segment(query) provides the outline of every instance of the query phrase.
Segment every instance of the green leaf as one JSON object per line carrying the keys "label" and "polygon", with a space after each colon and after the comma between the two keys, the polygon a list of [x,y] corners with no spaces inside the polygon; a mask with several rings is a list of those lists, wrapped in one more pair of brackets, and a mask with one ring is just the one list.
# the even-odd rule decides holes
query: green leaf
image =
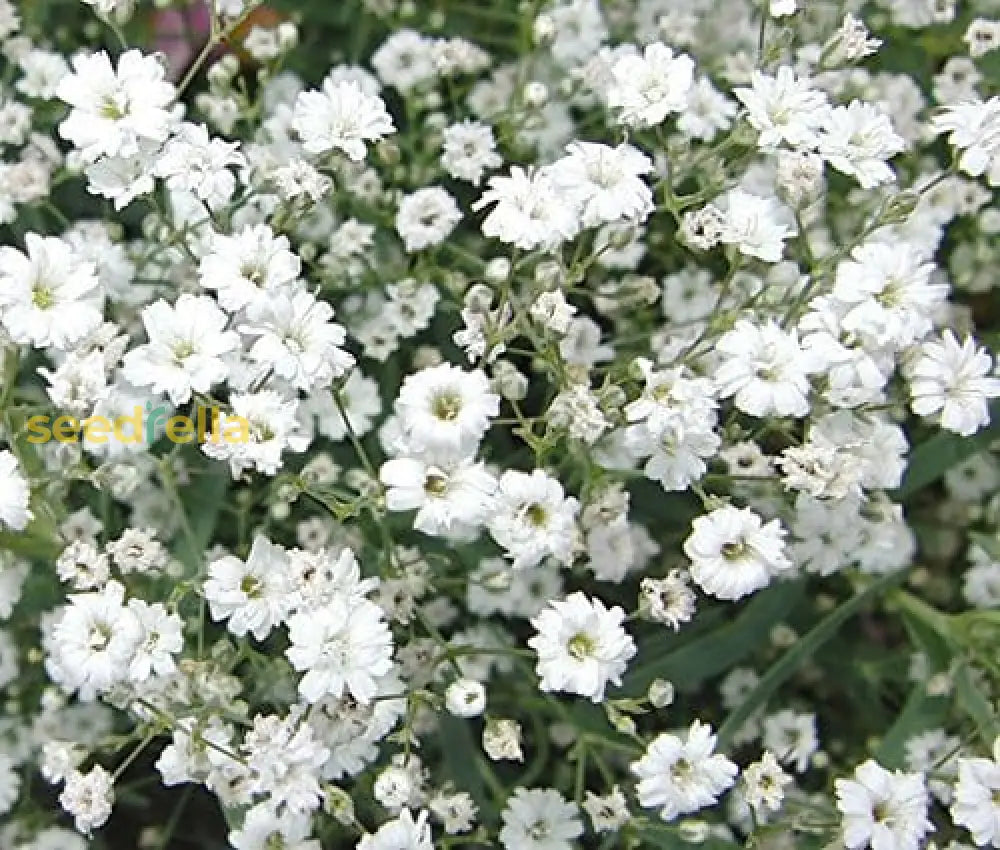
{"label": "green leaf", "polygon": [[949,470],[963,461],[985,449],[1000,436],[1000,405],[994,405],[991,410],[991,426],[970,437],[965,437],[949,432],[940,432],[918,445],[911,453],[906,474],[901,486],[895,491],[895,498],[899,500],[905,499],[937,481]]}
{"label": "green leaf", "polygon": [[204,556],[204,552],[212,538],[231,478],[226,467],[221,464],[212,464],[199,470],[194,475],[190,484],[180,489],[180,493],[191,529],[193,539],[189,541],[185,534],[179,535],[175,544],[175,554],[190,569],[197,570]]}
{"label": "green leaf", "polygon": [[644,694],[653,680],[663,677],[683,689],[692,689],[707,679],[731,668],[768,641],[772,626],[782,621],[804,595],[804,583],[800,581],[779,583],[757,594],[730,623],[716,629],[706,636],[690,642],[672,652],[666,651],[675,638],[672,632],[659,635],[653,640],[645,642],[640,648],[640,656],[654,659],[633,669],[625,678],[622,692],[633,697]]}
{"label": "green leaf", "polygon": [[731,737],[773,694],[815,651],[835,635],[843,623],[863,608],[869,602],[902,580],[907,571],[900,571],[881,578],[831,612],[815,627],[795,644],[770,668],[744,702],[732,712],[720,728],[718,735],[720,745],[724,745]]}
{"label": "green leaf", "polygon": [[958,704],[964,712],[974,723],[980,738],[988,748],[992,747],[994,741],[1000,734],[1000,728],[994,708],[987,696],[980,690],[974,679],[968,666],[963,664],[959,667],[954,676],[955,690]]}
{"label": "green leaf", "polygon": [[947,669],[954,655],[954,648],[948,643],[951,638],[948,617],[909,593],[902,592],[896,594],[894,600],[900,607],[904,626],[913,644],[930,660],[932,671],[939,672]]}
{"label": "green leaf", "polygon": [[0,532],[0,551],[7,551],[24,558],[36,560],[53,561],[59,555],[60,549],[53,536],[44,536],[33,534],[29,530],[21,533]]}
{"label": "green leaf", "polygon": [[442,752],[445,770],[457,789],[467,792],[481,808],[489,804],[490,799],[476,761],[480,751],[473,739],[470,730],[469,723],[446,713],[441,713],[439,717]]}
{"label": "green leaf", "polygon": [[925,683],[919,683],[912,690],[907,699],[899,716],[883,738],[876,756],[879,763],[890,769],[903,768],[905,742],[920,732],[943,725],[947,715],[949,700],[943,697],[928,696]]}

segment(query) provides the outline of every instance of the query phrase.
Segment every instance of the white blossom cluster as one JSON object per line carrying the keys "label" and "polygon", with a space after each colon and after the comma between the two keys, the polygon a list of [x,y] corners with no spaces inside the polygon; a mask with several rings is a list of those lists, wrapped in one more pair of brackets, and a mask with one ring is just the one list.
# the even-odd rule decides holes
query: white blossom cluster
{"label": "white blossom cluster", "polygon": [[[945,0],[544,0],[528,3],[309,2],[85,0],[0,0],[0,695],[0,846],[5,850],[226,846],[239,850],[651,847],[842,847],[852,850],[1000,847],[1000,465],[994,452],[1000,242],[1000,2]],[[348,35],[335,49],[323,34],[333,20]]]}

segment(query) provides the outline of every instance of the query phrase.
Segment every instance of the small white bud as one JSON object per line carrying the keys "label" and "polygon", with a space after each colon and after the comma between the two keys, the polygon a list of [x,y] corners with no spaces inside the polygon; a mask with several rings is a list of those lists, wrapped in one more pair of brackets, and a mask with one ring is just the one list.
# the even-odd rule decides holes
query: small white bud
{"label": "small white bud", "polygon": [[463,718],[470,718],[480,715],[484,711],[486,703],[486,695],[484,686],[480,682],[470,679],[460,679],[451,684],[447,689],[445,696],[446,708],[452,715]]}
{"label": "small white bud", "polygon": [[543,83],[539,81],[533,81],[525,84],[522,94],[525,104],[531,107],[537,108],[542,106],[548,101],[549,93],[547,86]]}
{"label": "small white bud", "polygon": [[675,696],[675,689],[672,683],[663,679],[655,679],[650,685],[648,691],[648,698],[650,703],[656,708],[663,708],[668,706],[673,703]]}

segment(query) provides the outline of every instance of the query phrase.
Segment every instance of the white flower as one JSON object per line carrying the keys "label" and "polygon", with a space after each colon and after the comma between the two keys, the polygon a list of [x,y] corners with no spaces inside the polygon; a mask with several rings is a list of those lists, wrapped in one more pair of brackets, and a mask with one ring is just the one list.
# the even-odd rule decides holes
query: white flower
{"label": "white flower", "polygon": [[786,239],[796,234],[796,227],[789,209],[772,197],[762,197],[734,187],[716,201],[712,207],[721,213],[721,230],[718,238],[722,243],[735,245],[742,254],[772,263],[781,261]]}
{"label": "white flower", "polygon": [[237,637],[252,633],[257,640],[264,640],[271,631],[285,620],[291,607],[289,562],[285,550],[259,534],[254,540],[246,562],[229,554],[208,564],[208,578],[202,587],[213,621],[227,620],[228,630]]}
{"label": "white flower", "polygon": [[603,701],[607,683],[619,685],[628,662],[636,653],[636,645],[622,626],[626,614],[620,607],[606,608],[600,599],[589,599],[580,591],[562,600],[554,600],[531,621],[538,633],[527,642],[538,655],[537,672],[540,677],[540,688],[544,691],[564,691],[587,697],[596,703]]}
{"label": "white flower", "polygon": [[[351,430],[358,436],[362,436],[371,430],[374,420],[381,414],[382,404],[377,385],[373,379],[362,374],[359,369],[353,369],[339,390],[339,396],[351,425]],[[344,440],[348,434],[347,425],[331,394],[316,393],[304,402],[305,409],[317,417],[317,429],[322,435],[335,442]]]}
{"label": "white flower", "polygon": [[21,785],[21,779],[15,768],[15,763],[7,753],[0,753],[0,816],[6,815],[14,806],[17,801]]}
{"label": "white flower", "polygon": [[1000,21],[978,17],[970,22],[963,37],[963,41],[968,45],[969,55],[973,58],[979,58],[991,52],[1000,48]]}
{"label": "white flower", "polygon": [[467,119],[466,121],[448,126],[442,132],[442,144],[441,165],[452,177],[470,182],[474,185],[479,185],[486,170],[497,168],[503,163],[503,159],[496,151],[496,144],[491,126]]}
{"label": "white flower", "polygon": [[579,807],[574,803],[568,802],[554,789],[533,789],[517,788],[509,798],[501,816],[503,824],[498,836],[505,850],[570,850],[574,845],[574,840],[583,834],[583,824],[579,816]]}
{"label": "white flower", "polygon": [[942,428],[968,437],[990,421],[988,400],[1000,396],[1000,379],[993,377],[993,359],[985,349],[979,348],[970,336],[960,344],[952,331],[946,328],[939,339],[926,342],[918,350],[918,355],[907,370],[910,383],[911,409],[920,416],[937,415]]}
{"label": "white flower", "polygon": [[735,406],[743,412],[759,417],[776,415],[802,417],[808,415],[810,408],[808,398],[810,387],[808,375],[815,367],[815,358],[801,348],[795,330],[785,331],[773,320],[761,325],[742,319],[716,342],[716,350],[723,358],[714,376],[721,397],[734,397]]}
{"label": "white flower", "polygon": [[612,81],[607,92],[607,104],[613,109],[619,110],[619,122],[638,127],[650,127],[662,123],[668,114],[685,111],[694,76],[694,61],[685,54],[675,55],[669,47],[657,42],[647,46],[642,55],[631,54],[620,57],[611,68]]}
{"label": "white flower", "polygon": [[421,811],[415,820],[409,809],[404,808],[396,818],[385,823],[375,833],[363,835],[355,850],[434,850],[430,825],[427,823],[428,815],[427,811]]}
{"label": "white flower", "polygon": [[795,148],[808,148],[815,144],[818,129],[828,116],[830,109],[826,94],[811,86],[809,79],[797,78],[793,67],[782,65],[773,77],[756,70],[752,73],[750,87],[738,87],[732,91],[747,110],[747,118],[752,127],[759,131],[758,144],[762,149],[775,149],[783,142]]}
{"label": "white flower", "polygon": [[500,479],[496,499],[496,511],[490,523],[490,532],[496,542],[512,556],[514,569],[536,566],[545,556],[551,556],[563,564],[569,564],[573,557],[576,537],[575,519],[580,504],[574,497],[566,497],[559,481],[540,470],[535,470],[530,474],[508,469]]}
{"label": "white flower", "polygon": [[892,182],[895,178],[894,172],[886,162],[905,148],[905,140],[894,131],[890,118],[872,104],[856,100],[845,106],[838,106],[829,113],[823,124],[817,147],[819,154],[836,169],[847,175],[855,178],[863,189],[871,189],[881,184]]}
{"label": "white flower", "polygon": [[538,322],[549,331],[562,335],[568,332],[573,316],[577,312],[577,308],[568,302],[560,289],[542,292],[531,306],[529,312],[531,318]]}
{"label": "white flower", "polygon": [[396,404],[407,443],[413,451],[437,451],[444,454],[459,455],[474,452],[490,424],[490,419],[499,414],[499,396],[490,391],[489,380],[481,370],[467,372],[453,365],[444,363],[407,376],[402,385]]}
{"label": "white flower", "polygon": [[640,357],[634,361],[635,368],[642,374],[644,385],[642,396],[624,406],[624,414],[629,423],[643,423],[654,436],[672,426],[689,427],[698,422],[710,428],[715,424],[717,404],[713,398],[713,387],[708,379],[690,377],[683,367],[662,370],[658,370],[648,358]]}
{"label": "white flower", "polygon": [[284,164],[279,166],[269,173],[269,177],[275,184],[283,199],[290,200],[305,198],[315,203],[328,193],[332,187],[332,180],[303,159],[293,159]]}
{"label": "white flower", "polygon": [[798,713],[788,709],[784,709],[765,717],[762,739],[765,747],[774,752],[781,762],[792,766],[796,772],[801,773],[808,769],[812,756],[818,751],[819,745],[816,728],[816,716],[811,713]]}
{"label": "white flower", "polygon": [[916,246],[903,242],[892,244],[871,241],[852,250],[851,259],[838,264],[832,297],[850,307],[842,320],[843,330],[868,334],[882,345],[891,343],[899,347],[908,345],[924,336],[930,328],[932,311],[947,298],[948,284],[929,282],[935,265],[925,261],[925,254]]}
{"label": "white flower", "polygon": [[366,152],[365,142],[375,142],[396,131],[392,120],[381,97],[365,93],[357,82],[325,80],[322,91],[308,91],[299,93],[294,106],[293,127],[301,138],[306,152],[321,154],[335,149],[343,151],[350,159],[357,162],[364,159]]}
{"label": "white flower", "polygon": [[137,152],[126,156],[102,157],[85,167],[84,172],[88,179],[87,191],[113,201],[116,210],[121,210],[130,204],[135,198],[152,193],[155,187],[155,180],[152,172],[159,149],[157,145],[144,140],[139,140]]}
{"label": "white flower", "polygon": [[83,698],[92,698],[96,692],[103,691],[125,679],[142,639],[142,627],[136,614],[124,605],[124,586],[112,580],[99,592],[70,595],[67,605],[53,629],[52,656],[50,660],[56,669],[51,670],[63,684],[72,689],[79,689]]}
{"label": "white flower", "polygon": [[84,354],[76,351],[70,353],[55,372],[41,367],[38,371],[48,382],[47,393],[54,404],[81,417],[86,416],[96,402],[104,399],[108,395],[107,380],[103,353],[97,349]]}
{"label": "white flower", "polygon": [[570,69],[583,64],[596,53],[608,36],[608,28],[604,18],[599,0],[570,0],[566,2],[547,4],[544,18],[534,20],[534,28],[537,35],[540,29],[548,32],[543,39],[551,38],[550,52],[557,63],[565,68]]}
{"label": "white flower", "polygon": [[78,148],[86,161],[94,162],[101,156],[133,156],[139,152],[140,141],[164,142],[172,119],[169,107],[176,94],[173,85],[166,81],[164,66],[156,58],[143,56],[140,51],[133,49],[122,53],[115,70],[106,52],[75,56],[72,61],[73,72],[62,78],[55,95],[72,107],[69,115],[59,126],[59,133]]}
{"label": "white flower", "polygon": [[491,760],[506,760],[523,761],[523,753],[521,747],[521,727],[517,721],[507,718],[501,718],[489,717],[485,723],[482,736],[483,749]]}
{"label": "white flower", "polygon": [[479,211],[492,203],[496,205],[483,222],[482,227],[484,235],[526,250],[533,250],[540,247],[551,249],[575,237],[581,227],[577,208],[556,185],[549,171],[545,169],[531,171],[513,165],[508,176],[493,176],[488,183],[489,187],[473,205],[473,210]]}
{"label": "white flower", "polygon": [[227,782],[236,779],[242,780],[246,778],[244,767],[225,752],[232,752],[234,729],[216,716],[201,722],[192,717],[180,717],[173,729],[172,743],[165,748],[155,764],[165,786],[171,786],[192,781],[205,781],[214,786],[216,782]]}
{"label": "white flower", "polygon": [[595,832],[617,832],[630,821],[631,815],[626,797],[617,784],[606,796],[599,796],[588,790],[581,806],[590,818]]}
{"label": "white flower", "polygon": [[[895,361],[890,350],[877,345],[871,338],[845,333],[842,327],[843,316],[854,309],[854,305],[839,301],[830,296],[819,296],[810,303],[811,310],[797,324],[802,336],[802,347],[815,361],[816,372],[824,374],[826,386],[823,395],[834,406],[852,408],[864,403],[879,403],[884,401],[884,388],[895,368]],[[868,314],[861,310],[858,318],[864,321]]]}
{"label": "white flower", "polygon": [[927,816],[929,797],[922,774],[910,774],[899,771],[891,772],[870,759],[856,768],[853,780],[839,778],[835,783],[837,806],[843,817],[842,825],[844,845],[851,850],[870,847],[874,850],[917,850],[932,825]]}
{"label": "white flower", "polygon": [[686,376],[682,368],[657,371],[647,358],[639,358],[635,364],[643,374],[645,385],[642,396],[624,407],[626,420],[632,423],[624,431],[624,445],[635,457],[649,457],[643,471],[647,477],[658,482],[667,490],[684,490],[707,471],[706,459],[715,455],[721,440],[714,432],[717,419],[715,401],[712,397],[714,389],[710,381],[701,378],[693,379]]}
{"label": "white flower", "polygon": [[372,578],[362,579],[358,562],[351,549],[346,547],[338,551],[323,549],[313,552],[296,549],[289,552],[289,562],[291,581],[295,595],[296,610],[312,609],[325,607],[331,600],[338,597],[353,600],[361,598],[378,586],[378,579]]}
{"label": "white flower", "polygon": [[380,470],[380,480],[387,488],[385,497],[387,509],[391,511],[417,510],[413,528],[427,534],[438,535],[480,525],[488,518],[493,507],[493,495],[497,487],[497,481],[485,468],[483,463],[466,458],[438,465],[418,458],[395,458],[384,463]]}
{"label": "white flower", "polygon": [[74,823],[77,830],[87,835],[104,824],[111,815],[114,799],[113,779],[105,769],[99,765],[94,767],[86,774],[74,770],[66,780],[65,788],[59,798],[59,802],[65,811],[74,817]]}
{"label": "white flower", "polygon": [[840,27],[826,42],[823,49],[830,54],[829,63],[835,65],[847,62],[854,62],[875,54],[883,43],[881,39],[871,37],[870,33],[865,23],[849,11],[844,17]]}
{"label": "white flower", "polygon": [[63,56],[58,53],[36,48],[32,50],[19,61],[23,76],[16,83],[17,90],[29,97],[50,100],[54,98],[60,80],[69,72],[70,68]]}
{"label": "white flower", "polygon": [[249,790],[259,794],[267,794],[270,807],[274,810],[302,814],[316,810],[320,806],[323,796],[320,784],[320,773],[331,752],[317,738],[316,731],[304,716],[305,710],[303,706],[293,706],[290,712],[284,717],[275,714],[255,716],[252,728],[246,733],[241,749],[245,755],[246,767],[250,775]]}
{"label": "white flower", "polygon": [[55,565],[57,574],[62,581],[69,583],[77,590],[97,589],[103,587],[111,577],[109,563],[107,555],[100,553],[94,544],[87,540],[74,540],[60,553]]}
{"label": "white flower", "polygon": [[970,176],[977,177],[987,174],[990,184],[994,186],[1000,185],[1000,96],[994,96],[987,101],[971,100],[949,105],[932,119],[932,129],[937,133],[949,133],[948,142],[963,152],[959,161],[960,169]]}
{"label": "white flower", "polygon": [[454,198],[445,190],[439,187],[427,187],[407,195],[401,199],[395,221],[396,230],[404,241],[405,250],[410,254],[441,243],[450,235],[454,228],[462,219],[462,214]]}
{"label": "white flower", "polygon": [[232,236],[218,234],[213,237],[210,252],[203,257],[199,265],[199,281],[203,287],[217,292],[220,305],[231,313],[250,306],[265,306],[271,296],[280,293],[292,295],[301,269],[301,260],[290,248],[289,239],[283,235],[276,236],[267,224],[247,226]]}
{"label": "white flower", "polygon": [[230,170],[231,166],[246,166],[245,156],[238,152],[239,143],[210,137],[205,126],[183,123],[166,144],[155,165],[155,175],[165,179],[168,189],[191,191],[212,209],[218,209],[230,200],[236,186],[236,178]]}
{"label": "white flower", "polygon": [[101,312],[96,306],[99,282],[94,264],[79,257],[63,239],[28,233],[25,237],[26,254],[11,246],[0,247],[0,320],[9,335],[16,343],[44,347],[52,346],[64,350],[72,348],[101,325]]}
{"label": "white flower", "polygon": [[404,94],[437,76],[437,71],[434,56],[434,41],[411,29],[401,28],[394,31],[372,55],[371,64],[382,82],[395,88]]}
{"label": "white flower", "polygon": [[958,780],[954,787],[954,796],[950,811],[954,823],[969,830],[977,846],[999,847],[1000,842],[1000,765],[996,757],[998,748],[995,744],[995,759],[975,758],[963,758],[958,760]]}
{"label": "white flower", "polygon": [[[0,621],[9,619],[15,607],[20,600],[29,569],[27,563],[12,557],[0,557]],[[1,458],[4,453],[0,453]]]}
{"label": "white flower", "polygon": [[985,562],[975,563],[966,570],[963,577],[963,596],[972,607],[987,609],[1000,607],[1000,562],[988,560]]}
{"label": "white flower", "polygon": [[637,457],[649,457],[642,469],[646,477],[659,483],[666,491],[678,491],[687,489],[691,483],[700,479],[707,470],[706,459],[713,457],[718,450],[721,440],[714,430],[715,418],[714,411],[710,417],[691,417],[668,422],[661,429],[655,430],[648,422],[628,427],[625,432],[625,447]]}
{"label": "white flower", "polygon": [[472,679],[461,679],[454,682],[445,690],[445,704],[448,711],[457,717],[468,718],[479,716],[485,710],[486,702],[486,695],[484,686],[479,682]]}
{"label": "white flower", "polygon": [[677,118],[677,129],[687,136],[701,141],[710,142],[715,139],[718,133],[729,129],[738,110],[735,103],[716,89],[709,78],[703,76],[698,78],[689,92],[687,108]]}
{"label": "white flower", "polygon": [[78,745],[72,742],[56,740],[50,740],[43,745],[40,766],[40,771],[48,783],[53,784],[63,783],[66,779],[82,762],[86,756],[86,751]]}
{"label": "white flower", "polygon": [[666,577],[659,579],[648,577],[642,579],[640,583],[640,605],[642,612],[652,620],[669,626],[677,631],[682,623],[690,622],[695,612],[696,602],[694,592],[690,589],[686,576],[675,569],[670,571]]}
{"label": "white flower", "polygon": [[212,386],[225,378],[229,370],[221,357],[239,345],[237,332],[224,330],[229,319],[210,297],[182,294],[173,306],[162,299],[143,309],[141,318],[150,342],[126,353],[123,363],[123,376],[136,387],[151,387],[153,393],[166,393],[174,405],[183,404],[191,398],[192,392],[207,393]]}
{"label": "white flower", "polygon": [[241,333],[256,337],[249,351],[250,358],[306,392],[328,386],[333,379],[343,376],[354,363],[354,357],[342,348],[346,338],[344,327],[332,321],[335,310],[326,302],[317,300],[310,292],[302,291],[293,294],[278,292],[272,294],[250,311],[250,321],[238,327]]}
{"label": "white flower", "polygon": [[653,163],[646,155],[631,145],[623,144],[616,147],[595,143],[576,141],[567,146],[567,155],[549,167],[549,175],[559,190],[566,193],[580,209],[581,224],[585,227],[595,227],[602,224],[624,220],[642,222],[654,209],[652,192],[640,177],[653,171]]}
{"label": "white flower", "polygon": [[270,805],[262,804],[250,808],[246,813],[240,828],[229,833],[228,841],[235,850],[269,850],[274,847],[279,847],[285,850],[322,850],[319,842],[309,838],[312,830],[312,819],[307,815],[287,811],[279,815]]}
{"label": "white flower", "polygon": [[140,642],[136,649],[129,668],[129,676],[132,681],[143,682],[149,679],[151,675],[166,676],[177,670],[173,656],[181,652],[183,647],[182,621],[177,614],[168,612],[164,605],[158,603],[150,604],[138,599],[129,600],[128,607],[137,617],[142,633]]}
{"label": "white flower", "polygon": [[392,670],[392,638],[380,608],[366,599],[347,600],[335,597],[326,608],[296,613],[290,618],[288,624],[290,647],[285,653],[295,670],[306,672],[299,684],[299,691],[309,703],[316,703],[328,696],[339,699],[346,692],[360,703],[367,704],[378,694],[377,679]]}
{"label": "white flower", "polygon": [[705,592],[725,600],[736,600],[766,586],[772,577],[791,569],[793,563],[786,557],[784,538],[786,533],[777,519],[764,524],[761,517],[748,508],[739,509],[732,506],[724,506],[692,521],[692,532],[683,545],[683,550],[692,563],[690,569],[692,578]]}
{"label": "white flower", "polygon": [[149,573],[163,569],[168,563],[168,552],[162,544],[156,540],[154,531],[135,528],[126,528],[118,539],[108,543],[105,548],[123,574],[134,572]]}
{"label": "white flower", "polygon": [[776,812],[781,808],[785,793],[784,788],[793,783],[793,779],[780,766],[771,751],[765,751],[760,760],[747,766],[743,773],[743,790],[746,801],[760,816],[769,811]]}
{"label": "white flower", "polygon": [[437,820],[441,822],[446,832],[451,835],[467,832],[473,828],[478,810],[473,798],[466,792],[447,793],[439,792],[428,801],[428,807]]}
{"label": "white flower", "polygon": [[422,784],[419,766],[413,771],[413,764],[401,764],[397,762],[389,765],[376,778],[372,789],[375,800],[382,806],[391,811],[398,810],[405,806],[416,805],[422,801],[423,795],[420,786]]}
{"label": "white flower", "polygon": [[2,450],[0,454],[0,525],[18,531],[22,531],[33,516],[29,509],[30,489],[20,470],[16,457],[8,450]]}
{"label": "white flower", "polygon": [[716,803],[719,796],[732,785],[738,772],[738,767],[722,754],[713,754],[716,738],[710,726],[695,719],[684,738],[671,734],[660,734],[651,742],[642,758],[632,764],[631,769],[638,779],[636,788],[640,804],[646,808],[660,808],[660,818],[667,821]]}
{"label": "white flower", "polygon": [[594,444],[611,426],[600,407],[599,399],[587,385],[582,383],[573,383],[561,392],[552,400],[546,413],[547,420],[552,426],[566,428],[571,438],[580,440],[588,444]]}

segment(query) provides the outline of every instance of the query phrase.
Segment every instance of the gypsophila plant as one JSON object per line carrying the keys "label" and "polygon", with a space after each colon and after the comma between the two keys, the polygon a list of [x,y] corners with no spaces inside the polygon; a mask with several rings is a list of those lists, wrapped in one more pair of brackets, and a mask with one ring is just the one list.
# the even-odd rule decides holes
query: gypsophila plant
{"label": "gypsophila plant", "polygon": [[737,848],[832,850],[1000,847],[1000,475],[996,347],[1000,342],[1000,1],[966,0],[0,0],[0,849],[16,850],[332,850]]}

